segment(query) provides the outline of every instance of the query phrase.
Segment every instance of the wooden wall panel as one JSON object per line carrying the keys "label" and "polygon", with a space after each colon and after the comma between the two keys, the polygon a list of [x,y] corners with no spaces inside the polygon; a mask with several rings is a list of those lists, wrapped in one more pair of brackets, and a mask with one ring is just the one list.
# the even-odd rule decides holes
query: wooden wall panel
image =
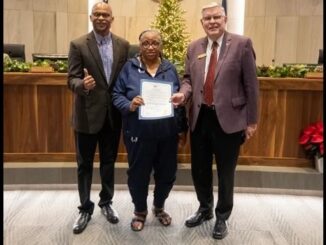
{"label": "wooden wall panel", "polygon": [[68,12],[71,13],[79,13],[88,14],[88,0],[67,0],[68,8]]}
{"label": "wooden wall panel", "polygon": [[298,14],[304,16],[306,16],[323,15],[323,1],[321,0],[315,0],[311,1],[303,0],[297,0],[297,6]]}
{"label": "wooden wall panel", "polygon": [[[73,99],[73,95],[66,85],[66,74],[4,73],[4,161],[75,161],[75,151],[73,130],[70,125],[70,121]],[[286,166],[307,167],[312,166],[312,161],[305,158],[303,150],[298,143],[298,138],[301,130],[309,124],[322,119],[323,112],[322,97],[323,80],[297,79],[283,79],[259,78],[260,86],[259,109],[259,119],[258,130],[254,137],[243,145],[240,154],[239,164],[254,165]],[[188,132],[188,139],[185,147],[179,148],[178,157],[178,163],[190,163],[190,141]],[[127,154],[121,138],[119,147],[118,162],[127,162]],[[95,159],[98,160],[98,153]]]}
{"label": "wooden wall panel", "polygon": [[277,91],[268,91],[264,90],[260,91],[259,112],[259,120],[257,132],[251,139],[244,144],[241,150],[241,155],[248,156],[261,156],[272,157],[274,150],[275,126],[275,119],[276,121],[275,111],[277,100]]}
{"label": "wooden wall panel", "polygon": [[[323,0],[308,0],[245,0],[244,35],[252,38],[256,52],[258,65],[270,65],[274,57],[279,64],[286,62],[295,63],[316,63],[319,49],[323,47]],[[25,43],[27,61],[32,61],[32,53],[40,52],[51,53],[68,53],[68,45],[71,40],[88,32],[88,25],[89,21],[87,0],[4,0],[4,43]],[[110,0],[115,18],[112,28],[113,32],[122,36],[132,43],[137,43],[139,33],[148,28],[157,13],[158,1],[146,0]],[[202,6],[212,1],[210,0],[182,0],[180,8],[186,11],[184,18],[191,41],[205,35],[200,22]],[[232,30],[236,16],[232,16],[229,10],[230,17],[229,30]],[[237,5],[236,0],[227,4],[231,10]],[[54,16],[55,20],[51,20],[50,16]]]}
{"label": "wooden wall panel", "polygon": [[[68,13],[68,19],[67,17],[68,23],[68,33],[67,38],[68,36],[68,42],[81,36],[87,33],[88,33],[88,29],[87,29],[89,18],[88,14],[70,13]],[[68,54],[69,49],[67,48],[66,54]],[[69,47],[69,43],[67,43],[67,47]]]}
{"label": "wooden wall panel", "polygon": [[302,116],[305,112],[302,109],[303,102],[304,95],[303,97],[304,92],[300,91],[293,91],[287,92],[286,99],[286,114],[285,127],[286,133],[284,136],[284,142],[283,155],[291,157],[296,156],[300,153],[298,145],[298,140],[300,132],[306,125],[302,125]]}
{"label": "wooden wall panel", "polygon": [[68,0],[56,0],[55,3],[56,1],[56,5],[57,9],[55,9],[59,12],[63,12],[67,13],[68,7]]}
{"label": "wooden wall panel", "polygon": [[275,51],[274,56],[276,64],[280,65],[284,63],[296,63],[297,51],[298,28],[298,17],[294,16],[288,17],[277,17],[276,22],[276,30]]}
{"label": "wooden wall panel", "polygon": [[[27,60],[31,60],[32,54],[34,51],[34,39],[33,16],[33,11],[29,9],[15,10],[4,10],[4,15],[3,19],[4,23],[3,38],[4,43],[10,43],[25,44],[25,55]],[[24,6],[26,5],[22,4]],[[27,0],[26,3],[27,5]]]}
{"label": "wooden wall panel", "polygon": [[265,16],[266,8],[266,0],[246,0],[245,3],[246,7],[245,8],[245,16]]}
{"label": "wooden wall panel", "polygon": [[56,29],[57,33],[56,38],[56,45],[57,43],[56,49],[56,53],[61,54],[67,54],[69,49],[69,41],[71,40],[68,40],[68,15],[67,13],[57,12],[56,15]]}
{"label": "wooden wall panel", "polygon": [[57,51],[56,46],[57,48],[56,39],[56,34],[53,30],[57,29],[56,28],[56,19],[55,12],[34,12],[33,20],[34,40],[34,53],[56,53]]}
{"label": "wooden wall panel", "polygon": [[43,139],[43,143],[46,147],[45,152],[74,152],[73,137],[73,131],[69,128],[70,122],[70,118],[72,101],[72,97],[68,91],[67,87],[61,86],[38,86],[38,106],[39,116],[38,120],[40,125],[42,125]]}
{"label": "wooden wall panel", "polygon": [[12,9],[29,10],[33,10],[33,0],[7,0],[3,2],[4,9]]}
{"label": "wooden wall panel", "polygon": [[277,109],[277,116],[275,122],[275,137],[274,146],[275,144],[274,151],[274,156],[276,157],[280,157],[284,156],[284,151],[283,151],[286,146],[283,139],[284,139],[286,133],[286,121],[287,117],[286,110],[286,97],[287,93],[285,90],[282,90],[278,91],[277,99],[277,103],[275,106]]}
{"label": "wooden wall panel", "polygon": [[[248,34],[252,40],[253,44],[253,46],[256,56],[256,61],[258,64],[262,63],[264,47],[264,36],[263,31],[265,27],[264,25],[265,19],[264,17],[248,17],[245,22],[244,25],[244,32]],[[260,31],[258,32],[255,30],[259,29]]]}
{"label": "wooden wall panel", "polygon": [[126,29],[129,29],[126,26],[130,18],[125,16],[118,16],[116,17],[115,17],[114,21],[111,26],[111,31],[117,35],[122,37],[126,37],[127,36],[127,32]]}
{"label": "wooden wall panel", "polygon": [[39,12],[40,11],[51,12],[56,11],[57,7],[57,1],[49,0],[33,0],[33,9]]}
{"label": "wooden wall panel", "polygon": [[266,15],[269,16],[273,16],[277,15],[282,16],[292,16],[296,14],[297,8],[296,1],[298,0],[289,0],[285,1],[281,0],[266,0],[265,7]]}
{"label": "wooden wall panel", "polygon": [[37,111],[37,100],[35,96],[36,87],[34,86],[23,85],[21,86],[13,85],[15,86],[5,87],[4,91],[4,152],[37,152],[39,145],[38,138]]}
{"label": "wooden wall panel", "polygon": [[323,48],[323,20],[322,22],[323,16],[303,16],[299,18],[297,44],[297,63],[303,63],[307,60],[311,60],[312,63],[317,63],[318,59],[318,54],[319,54],[318,50]]}

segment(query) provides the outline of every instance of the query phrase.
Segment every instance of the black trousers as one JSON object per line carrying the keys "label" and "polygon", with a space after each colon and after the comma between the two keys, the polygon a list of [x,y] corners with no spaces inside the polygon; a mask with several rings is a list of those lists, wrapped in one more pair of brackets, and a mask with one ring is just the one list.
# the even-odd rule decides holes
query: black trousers
{"label": "black trousers", "polygon": [[214,110],[202,106],[199,115],[196,127],[191,134],[191,158],[192,176],[198,200],[200,204],[199,210],[204,211],[212,209],[214,204],[213,195],[213,179],[212,170],[213,156],[215,156],[217,166],[218,184],[218,200],[215,210],[216,218],[226,220],[229,218],[233,207],[234,180],[235,170],[239,153],[240,146],[243,142],[243,131],[230,134],[226,134],[222,129],[217,118]]}
{"label": "black trousers", "polygon": [[96,134],[88,134],[77,132],[75,130],[75,137],[76,153],[78,168],[78,188],[81,205],[77,208],[81,211],[92,214],[94,209],[94,204],[90,199],[90,195],[93,172],[93,162],[97,145],[98,143],[100,166],[101,190],[99,194],[100,198],[98,205],[101,207],[108,204],[111,204],[114,192],[114,168],[119,144],[120,130],[112,130],[107,118],[102,129]]}
{"label": "black trousers", "polygon": [[128,186],[135,208],[135,212],[142,212],[147,211],[147,203],[148,189],[150,181],[151,172],[154,171],[154,179],[155,183],[154,192],[154,198],[153,203],[156,208],[163,208],[166,200],[172,188],[176,178],[177,164],[177,158],[178,140],[177,136],[173,136],[160,139],[144,139],[133,137],[124,137],[124,140],[128,154],[128,161],[129,167],[128,172]]}

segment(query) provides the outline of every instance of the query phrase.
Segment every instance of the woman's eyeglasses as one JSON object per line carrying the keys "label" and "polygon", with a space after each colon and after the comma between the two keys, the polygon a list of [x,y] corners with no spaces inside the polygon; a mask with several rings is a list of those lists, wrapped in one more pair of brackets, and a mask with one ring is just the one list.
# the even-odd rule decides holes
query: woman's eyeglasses
{"label": "woman's eyeglasses", "polygon": [[141,43],[141,45],[142,47],[147,49],[148,48],[151,46],[154,48],[158,48],[160,46],[160,42],[155,41],[150,43],[151,42],[145,41]]}

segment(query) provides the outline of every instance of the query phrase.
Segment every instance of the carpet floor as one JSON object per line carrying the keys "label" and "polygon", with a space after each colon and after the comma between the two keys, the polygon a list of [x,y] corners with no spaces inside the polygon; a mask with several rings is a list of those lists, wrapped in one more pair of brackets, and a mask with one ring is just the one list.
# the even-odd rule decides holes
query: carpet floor
{"label": "carpet floor", "polygon": [[[120,222],[114,225],[107,222],[96,204],[93,216],[84,232],[78,235],[72,234],[72,226],[75,219],[78,215],[79,198],[76,190],[4,190],[4,245],[38,245],[100,245],[104,244],[131,245],[180,245],[184,244],[191,245],[207,244],[250,245],[323,245],[323,197],[249,193],[235,193],[234,200],[234,206],[232,214],[228,221],[229,233],[225,239],[221,240],[212,239],[212,231],[215,223],[215,219],[205,222],[200,226],[193,228],[187,228],[184,224],[185,219],[198,209],[198,205],[195,193],[191,191],[173,190],[166,202],[165,209],[172,217],[172,224],[168,227],[163,227],[155,217],[150,213],[147,218],[144,229],[140,232],[133,232],[130,228],[133,207],[128,190],[116,190],[113,201],[114,208],[119,212]],[[99,191],[94,189],[91,194],[92,200],[97,204]],[[151,207],[153,193],[150,189],[148,199],[148,206]]]}

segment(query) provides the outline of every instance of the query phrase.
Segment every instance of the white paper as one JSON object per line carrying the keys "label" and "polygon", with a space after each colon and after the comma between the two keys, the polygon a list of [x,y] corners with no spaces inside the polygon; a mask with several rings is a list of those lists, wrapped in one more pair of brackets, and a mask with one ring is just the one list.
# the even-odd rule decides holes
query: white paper
{"label": "white paper", "polygon": [[174,112],[172,103],[170,101],[172,94],[173,83],[171,82],[153,80],[149,80],[141,79],[141,96],[143,99],[145,105],[140,107],[139,119],[147,120],[165,118],[174,116]]}

